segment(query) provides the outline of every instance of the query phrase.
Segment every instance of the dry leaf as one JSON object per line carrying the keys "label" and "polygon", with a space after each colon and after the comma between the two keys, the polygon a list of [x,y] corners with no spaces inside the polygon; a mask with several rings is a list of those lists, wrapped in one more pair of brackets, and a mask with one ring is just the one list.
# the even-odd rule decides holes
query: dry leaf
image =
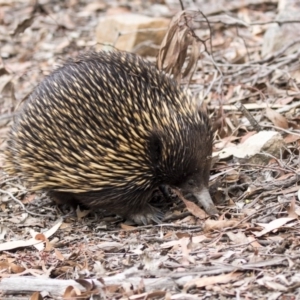
{"label": "dry leaf", "polygon": [[[261,109],[268,108],[270,105],[267,103],[247,103],[243,105],[247,110],[257,110]],[[223,105],[222,108],[223,110],[234,111],[238,110],[238,108],[234,105]],[[284,105],[278,104],[274,104],[270,106],[272,107],[275,108],[280,108],[284,107]],[[213,108],[217,109],[221,107],[220,106],[217,105]]]}
{"label": "dry leaf", "polygon": [[[39,233],[35,235],[35,239],[41,241],[45,242],[45,247],[41,244],[39,244],[35,245],[36,248],[41,251],[41,250],[48,251],[48,252],[52,250],[53,248],[52,244],[49,242],[48,238],[47,238],[43,235],[45,234]],[[42,246],[41,248],[37,246]]]}
{"label": "dry leaf", "polygon": [[287,144],[293,143],[299,140],[300,140],[300,136],[295,134],[288,134],[288,135],[284,137],[284,142]]}
{"label": "dry leaf", "polygon": [[22,201],[23,204],[27,204],[33,202],[36,196],[36,194],[34,193],[32,194],[26,194],[26,195]]}
{"label": "dry leaf", "polygon": [[21,22],[19,23],[15,29],[12,34],[12,36],[15,36],[19,34],[24,32],[27,28],[31,26],[34,20],[34,16],[33,15],[25,19]]}
{"label": "dry leaf", "polygon": [[65,291],[63,297],[65,299],[71,300],[75,300],[77,297],[81,295],[81,291],[77,288],[73,286],[68,286]]}
{"label": "dry leaf", "polygon": [[166,292],[164,291],[153,291],[149,293],[148,294],[147,298],[144,299],[156,299],[160,298],[163,299],[163,298],[166,294]]}
{"label": "dry leaf", "polygon": [[182,253],[182,257],[181,261],[182,265],[187,266],[190,264],[190,260],[192,263],[194,261],[191,261],[192,258],[189,254],[191,250],[190,250],[188,246],[189,246],[190,240],[189,238],[183,238],[180,240],[180,244]]}
{"label": "dry leaf", "polygon": [[126,231],[137,230],[137,228],[133,226],[127,225],[123,223],[120,224],[122,225],[120,225],[122,229]]}
{"label": "dry leaf", "polygon": [[200,278],[194,279],[188,282],[184,285],[184,289],[186,290],[193,286],[195,286],[199,288],[201,287],[205,287],[209,285],[219,284],[221,283],[225,283],[229,282],[233,280],[237,280],[242,274],[241,272],[234,272],[236,273],[231,273],[223,275]]}
{"label": "dry leaf", "polygon": [[1,76],[0,77],[0,93],[4,93],[2,92],[9,90],[11,87],[13,76],[11,75],[3,75]]}
{"label": "dry leaf", "polygon": [[55,249],[54,248],[55,254],[58,260],[59,259],[60,261],[64,261],[65,259],[61,252],[59,250]]}
{"label": "dry leaf", "polygon": [[124,245],[125,244],[121,243],[110,241],[112,242],[102,242],[97,244],[97,247],[104,250],[105,251],[116,251],[114,250],[118,249],[116,250],[123,249]]}
{"label": "dry leaf", "polygon": [[84,7],[84,11],[89,12],[99,11],[103,11],[107,6],[107,4],[102,2],[93,2],[88,4],[87,4],[85,8]]}
{"label": "dry leaf", "polygon": [[[157,60],[157,67],[161,70],[174,75],[174,77],[179,83],[181,79],[187,78],[189,82],[196,69],[200,53],[201,46],[196,36],[192,31],[193,25],[192,27],[193,20],[197,18],[200,14],[198,11],[181,11],[174,16],[171,21],[167,32],[163,41],[162,41]],[[188,62],[183,70],[183,67],[187,60]],[[188,50],[190,46],[191,51]]]}
{"label": "dry leaf", "polygon": [[[8,242],[0,244],[0,251],[15,249],[16,248],[29,246],[36,245],[43,242],[40,241],[35,239],[35,237],[34,237],[28,240],[21,240],[10,242]],[[47,231],[43,233],[44,236],[48,238],[56,232],[59,228],[62,223],[62,220],[64,219],[61,218],[54,224],[52,228],[51,228]]]}
{"label": "dry leaf", "polygon": [[[187,232],[176,232],[175,234],[178,239],[185,238],[190,238],[191,236],[191,234]],[[174,234],[173,232],[172,236]]]}
{"label": "dry leaf", "polygon": [[14,263],[7,261],[9,260],[5,260],[0,262],[0,267],[1,273],[4,273],[3,270],[7,270],[9,272],[7,273],[12,273],[16,274],[21,273],[25,270],[25,268],[18,265]]}
{"label": "dry leaf", "polygon": [[249,242],[249,240],[243,232],[239,232],[235,233],[229,231],[226,233],[230,240],[236,244],[244,244]]}
{"label": "dry leaf", "polygon": [[77,218],[80,220],[86,216],[92,211],[90,210],[81,210],[79,206],[77,206],[76,211]]}
{"label": "dry leaf", "polygon": [[230,228],[236,226],[239,222],[240,221],[232,220],[216,220],[218,221],[207,219],[209,220],[206,220],[203,226],[204,233],[205,232],[207,232],[215,230],[224,230],[224,228]]}
{"label": "dry leaf", "polygon": [[262,245],[258,243],[255,237],[251,236],[250,237],[249,235],[248,240],[251,241],[251,246],[255,248],[259,248],[263,247]]}
{"label": "dry leaf", "polygon": [[43,298],[40,293],[41,292],[35,292],[31,295],[30,300],[43,300]]}
{"label": "dry leaf", "polygon": [[284,117],[280,114],[272,109],[268,107],[267,109],[266,107],[266,117],[276,126],[284,129],[288,129],[288,122],[285,117]]}
{"label": "dry leaf", "polygon": [[90,281],[82,279],[77,279],[76,282],[77,282],[82,286],[84,287],[86,291],[90,291],[94,289],[95,287],[93,281],[90,282]]}
{"label": "dry leaf", "polygon": [[[181,239],[179,240],[174,240],[166,242],[162,244],[161,243],[161,248],[170,248],[175,246],[180,245],[180,243]],[[204,240],[208,238],[204,235],[199,235],[201,236],[195,236],[191,238],[193,244],[198,244],[202,242]],[[190,238],[189,236],[188,239],[190,239]]]}
{"label": "dry leaf", "polygon": [[274,102],[277,104],[285,105],[293,101],[294,99],[294,98],[292,95],[291,97],[281,98],[278,99]]}
{"label": "dry leaf", "polygon": [[182,197],[182,200],[185,204],[189,212],[200,219],[204,219],[208,216],[207,215],[204,210],[202,210],[199,206],[192,202],[187,200]]}
{"label": "dry leaf", "polygon": [[258,237],[260,237],[274,230],[278,229],[287,223],[293,220],[295,220],[295,218],[287,217],[286,218],[282,218],[276,219],[268,224],[257,223],[259,224],[257,225],[264,227],[264,229],[260,232],[253,232],[254,235]]}
{"label": "dry leaf", "polygon": [[125,7],[115,6],[117,7],[112,7],[108,9],[107,8],[106,14],[107,16],[116,15],[129,13],[131,12],[129,8]]}
{"label": "dry leaf", "polygon": [[238,181],[239,179],[239,175],[240,175],[238,171],[234,170],[230,170],[232,171],[227,172],[224,178],[224,182],[229,183],[233,183]]}
{"label": "dry leaf", "polygon": [[287,210],[288,214],[288,218],[295,218],[295,220],[298,216],[298,214],[296,212],[296,200],[294,196],[291,201],[291,203]]}
{"label": "dry leaf", "polygon": [[252,131],[248,132],[244,135],[242,137],[240,141],[240,143],[244,143],[248,138],[257,133],[256,131]]}

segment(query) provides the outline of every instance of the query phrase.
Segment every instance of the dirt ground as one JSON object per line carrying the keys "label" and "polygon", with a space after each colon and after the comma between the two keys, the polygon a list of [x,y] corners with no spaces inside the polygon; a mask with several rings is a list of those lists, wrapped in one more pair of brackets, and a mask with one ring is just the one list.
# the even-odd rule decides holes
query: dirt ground
{"label": "dirt ground", "polygon": [[[0,299],[249,299],[300,299],[300,203],[300,158],[300,20],[300,1],[167,1],[117,0],[113,1],[53,0],[28,1],[23,0],[0,0],[0,270]],[[113,14],[132,12],[153,17],[165,17],[173,20],[168,31],[169,38],[156,57],[147,57],[153,62],[166,67],[184,87],[189,86],[190,90],[202,100],[209,111],[215,129],[214,162],[211,172],[210,191],[220,215],[207,216],[201,208],[175,197],[166,212],[164,222],[158,225],[138,226],[117,216],[56,205],[44,193],[29,193],[18,178],[10,178],[3,172],[5,140],[14,115],[21,103],[40,81],[64,60],[97,46],[95,30],[100,19]],[[178,67],[179,62],[191,62]]]}

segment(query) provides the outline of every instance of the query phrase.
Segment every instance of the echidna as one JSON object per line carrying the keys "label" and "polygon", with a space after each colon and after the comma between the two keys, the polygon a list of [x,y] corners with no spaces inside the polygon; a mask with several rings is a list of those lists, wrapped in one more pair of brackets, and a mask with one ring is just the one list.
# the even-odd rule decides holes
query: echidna
{"label": "echidna", "polygon": [[31,190],[41,190],[48,191],[62,202],[69,198],[91,208],[101,208],[132,219],[138,223],[159,222],[162,216],[159,210],[149,204],[152,193],[161,186],[176,187],[193,194],[209,213],[216,212],[208,192],[208,184],[211,160],[213,136],[207,113],[197,108],[194,99],[187,92],[180,89],[173,79],[150,63],[133,54],[118,52],[90,52],[68,61],[43,80],[32,93],[17,117],[10,134],[6,151],[7,161],[6,169],[9,174],[19,175]]}

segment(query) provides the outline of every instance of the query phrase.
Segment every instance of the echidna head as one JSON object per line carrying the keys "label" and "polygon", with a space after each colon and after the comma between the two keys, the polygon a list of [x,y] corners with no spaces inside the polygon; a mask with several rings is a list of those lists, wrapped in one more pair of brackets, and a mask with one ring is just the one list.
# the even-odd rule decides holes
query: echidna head
{"label": "echidna head", "polygon": [[161,184],[168,185],[172,187],[179,188],[185,194],[192,194],[209,214],[215,214],[216,212],[208,191],[208,186],[211,163],[213,136],[209,121],[206,114],[199,112],[192,116],[185,116],[181,118],[177,118],[166,129],[154,131],[150,139],[150,150],[155,177],[159,180]]}

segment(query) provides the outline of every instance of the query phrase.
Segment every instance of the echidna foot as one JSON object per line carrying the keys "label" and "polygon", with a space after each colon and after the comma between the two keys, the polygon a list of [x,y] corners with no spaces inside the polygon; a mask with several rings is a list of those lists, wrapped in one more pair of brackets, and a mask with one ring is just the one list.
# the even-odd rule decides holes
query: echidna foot
{"label": "echidna foot", "polygon": [[149,223],[153,223],[153,222],[158,224],[161,223],[164,217],[164,213],[157,209],[158,208],[151,207],[151,212],[143,212],[132,215],[130,217],[133,221],[139,225],[148,225]]}

